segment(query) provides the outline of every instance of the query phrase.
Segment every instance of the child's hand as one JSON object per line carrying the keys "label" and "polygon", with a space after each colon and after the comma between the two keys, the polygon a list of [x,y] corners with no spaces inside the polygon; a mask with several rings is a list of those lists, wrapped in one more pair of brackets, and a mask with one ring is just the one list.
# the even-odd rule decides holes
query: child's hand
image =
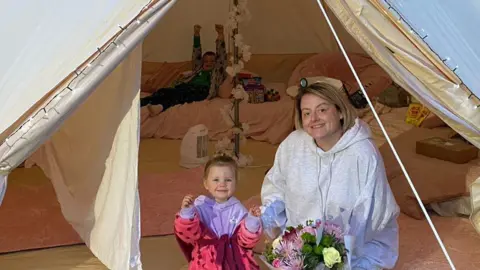
{"label": "child's hand", "polygon": [[197,24],[195,25],[194,26],[194,34],[198,35],[200,33],[201,27],[201,26]]}
{"label": "child's hand", "polygon": [[224,32],[224,26],[220,24],[216,24],[215,27],[215,29],[218,34],[222,34],[223,36]]}
{"label": "child's hand", "polygon": [[254,207],[250,208],[249,212],[252,216],[259,217],[261,216],[261,212],[260,207],[256,206],[252,206]]}
{"label": "child's hand", "polygon": [[189,195],[191,194],[187,195],[186,195],[183,200],[182,203],[181,207],[182,209],[187,208],[193,205],[194,199],[193,195]]}

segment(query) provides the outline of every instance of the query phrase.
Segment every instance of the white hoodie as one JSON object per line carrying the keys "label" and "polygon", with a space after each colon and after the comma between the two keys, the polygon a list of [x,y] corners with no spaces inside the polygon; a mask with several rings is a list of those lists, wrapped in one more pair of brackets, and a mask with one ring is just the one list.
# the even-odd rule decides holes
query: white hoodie
{"label": "white hoodie", "polygon": [[283,209],[277,210],[275,215],[276,223],[284,226],[296,226],[304,223],[308,220],[342,220],[344,230],[355,237],[355,248],[352,255],[352,269],[369,269],[393,268],[398,258],[398,230],[397,219],[399,210],[386,178],[385,170],[382,158],[371,138],[369,127],[362,121],[357,119],[354,126],[347,131],[343,135],[333,148],[326,152],[317,147],[312,137],[304,131],[298,130],[291,133],[280,145],[277,151],[274,164],[266,176],[261,191],[262,202],[266,207],[284,203],[285,207],[284,212],[280,213]]}

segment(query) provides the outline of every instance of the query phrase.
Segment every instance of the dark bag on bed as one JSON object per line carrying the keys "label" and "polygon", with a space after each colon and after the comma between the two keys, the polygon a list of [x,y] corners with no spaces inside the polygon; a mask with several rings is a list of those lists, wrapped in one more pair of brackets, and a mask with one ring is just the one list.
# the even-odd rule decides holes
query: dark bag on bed
{"label": "dark bag on bed", "polygon": [[359,89],[355,92],[351,94],[350,95],[348,91],[345,87],[345,84],[343,84],[343,89],[349,100],[352,105],[357,109],[363,109],[367,107],[368,106],[368,102],[363,93],[361,89]]}

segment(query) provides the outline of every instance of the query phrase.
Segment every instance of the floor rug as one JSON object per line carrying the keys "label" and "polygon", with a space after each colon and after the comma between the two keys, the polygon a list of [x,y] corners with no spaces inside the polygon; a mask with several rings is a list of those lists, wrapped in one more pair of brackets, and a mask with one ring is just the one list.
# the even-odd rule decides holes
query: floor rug
{"label": "floor rug", "polygon": [[[51,182],[43,176],[38,179],[30,179],[26,181],[16,181],[8,184],[6,195],[0,208],[0,253],[78,244],[84,243],[75,231],[64,219]],[[175,214],[179,209],[183,198],[186,194],[200,195],[204,190],[201,180],[204,168],[197,168],[172,173],[156,174],[144,174],[139,176],[139,183],[141,206],[142,236],[150,236],[167,235],[173,233],[173,222]]]}

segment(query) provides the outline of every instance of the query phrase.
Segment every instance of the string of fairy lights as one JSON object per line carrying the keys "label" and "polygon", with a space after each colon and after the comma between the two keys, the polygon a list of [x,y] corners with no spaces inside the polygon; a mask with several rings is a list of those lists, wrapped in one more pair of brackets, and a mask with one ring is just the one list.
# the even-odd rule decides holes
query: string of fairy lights
{"label": "string of fairy lights", "polygon": [[[55,107],[63,97],[70,93],[74,94],[74,84],[82,77],[88,74],[88,70],[94,67],[99,58],[103,56],[107,52],[122,46],[121,42],[119,41],[127,29],[136,24],[141,24],[141,20],[139,18],[144,12],[157,2],[157,0],[150,0],[141,10],[135,18],[124,26],[118,25],[120,30],[112,39],[101,47],[97,47],[97,51],[92,55],[91,60],[87,63],[82,65],[70,74],[71,78],[63,89],[54,94],[48,101],[25,121],[13,132],[5,140],[6,145],[11,148],[18,140],[23,139],[23,137],[33,126],[36,122],[34,124],[34,119],[38,119],[37,121],[44,119],[48,119],[49,112],[53,110],[58,114],[60,114]],[[15,141],[11,138],[15,138],[18,132],[23,132],[22,136],[19,136]],[[43,113],[42,117],[39,116]]]}
{"label": "string of fairy lights", "polygon": [[[461,85],[465,86],[464,89],[469,92],[468,99],[469,100],[475,97],[478,102],[480,100],[463,82],[458,74],[456,73],[459,67],[456,64],[454,68],[449,66],[447,62],[450,60],[450,57],[443,57],[438,54],[431,46],[427,41],[428,35],[424,29],[421,29],[420,32],[425,32],[423,35],[417,31],[407,19],[396,9],[394,5],[392,5],[390,0],[383,0],[387,6],[389,11],[395,12],[398,18],[398,22],[405,24],[409,28],[409,32],[418,36],[431,51],[455,74],[460,81]],[[473,107],[477,110],[480,106],[480,104],[478,104]],[[460,88],[460,85],[455,85],[454,88],[456,89]]]}

